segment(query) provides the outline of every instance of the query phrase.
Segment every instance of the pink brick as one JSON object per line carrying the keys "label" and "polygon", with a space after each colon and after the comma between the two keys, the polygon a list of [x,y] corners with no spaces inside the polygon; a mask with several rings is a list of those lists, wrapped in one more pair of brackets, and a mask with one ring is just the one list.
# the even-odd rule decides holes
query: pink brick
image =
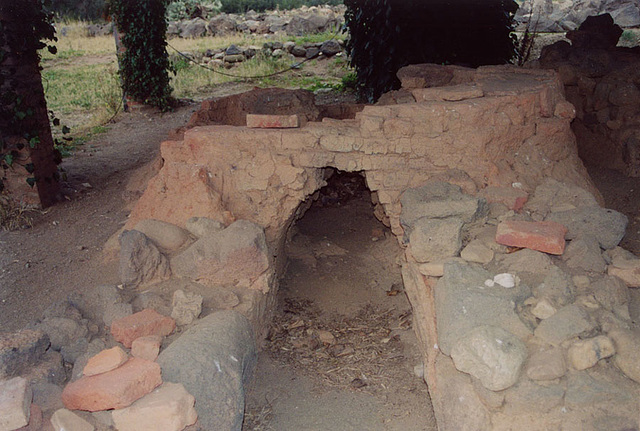
{"label": "pink brick", "polygon": [[299,119],[297,115],[269,115],[247,114],[247,127],[252,128],[298,128],[300,124]]}
{"label": "pink brick", "polygon": [[150,392],[162,383],[160,367],[157,363],[138,358],[132,358],[119,368],[105,373],[92,376],[86,376],[74,382],[68,384],[62,392],[62,401],[69,410],[99,411],[126,407]]}
{"label": "pink brick", "polygon": [[151,361],[155,361],[158,356],[162,340],[162,336],[156,336],[152,335],[138,338],[132,342],[131,352],[132,356],[139,358],[145,359]]}
{"label": "pink brick", "polygon": [[134,340],[142,336],[155,335],[165,336],[171,334],[175,328],[176,324],[174,319],[160,314],[152,309],[146,309],[137,313],[112,322],[111,333],[117,341],[122,343],[125,347],[130,348]]}
{"label": "pink brick", "polygon": [[546,221],[540,222],[514,221],[502,221],[498,226],[496,236],[496,242],[504,245],[516,247],[527,248],[551,254],[560,255],[564,252],[565,246],[565,235],[568,229],[559,223]]}
{"label": "pink brick", "polygon": [[107,372],[115,369],[124,364],[128,359],[127,353],[118,346],[104,350],[89,359],[83,371],[84,376],[91,376]]}
{"label": "pink brick", "polygon": [[487,187],[480,192],[480,196],[486,198],[489,203],[501,203],[508,207],[510,210],[519,211],[521,210],[528,199],[528,193],[522,190],[511,187]]}

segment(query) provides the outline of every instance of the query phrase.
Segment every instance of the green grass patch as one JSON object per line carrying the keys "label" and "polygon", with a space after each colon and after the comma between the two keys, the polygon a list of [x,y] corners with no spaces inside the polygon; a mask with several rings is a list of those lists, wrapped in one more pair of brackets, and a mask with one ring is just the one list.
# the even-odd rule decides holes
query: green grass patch
{"label": "green grass patch", "polygon": [[49,68],[42,71],[43,82],[48,108],[60,114],[69,114],[81,111],[94,111],[105,107],[106,102],[106,93],[118,93],[117,82],[113,78],[113,66],[106,64],[98,64],[94,65],[86,65],[68,68]]}

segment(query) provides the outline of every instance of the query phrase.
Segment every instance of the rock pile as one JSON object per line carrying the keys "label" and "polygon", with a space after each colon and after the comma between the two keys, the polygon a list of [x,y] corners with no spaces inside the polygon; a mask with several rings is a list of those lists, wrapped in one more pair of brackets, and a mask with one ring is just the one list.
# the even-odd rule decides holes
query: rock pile
{"label": "rock pile", "polygon": [[609,14],[589,17],[577,30],[568,32],[567,36],[572,44],[562,41],[543,48],[539,62],[542,67],[557,69],[565,87],[567,98],[576,108],[576,119],[571,126],[578,139],[580,156],[586,161],[595,165],[619,170],[630,176],[640,176],[640,88],[638,84],[640,80],[640,47],[630,48],[615,47],[623,30],[616,25]]}
{"label": "rock pile", "polygon": [[330,58],[334,56],[342,56],[344,52],[344,42],[341,40],[330,39],[323,42],[298,44],[292,41],[284,42],[265,42],[262,47],[252,45],[245,47],[239,47],[231,44],[228,48],[213,50],[209,49],[204,52],[188,53],[182,53],[185,55],[174,54],[170,57],[173,62],[184,61],[186,56],[192,61],[210,67],[221,67],[230,68],[240,63],[258,56],[262,58],[281,58],[286,56],[299,59]]}
{"label": "rock pile", "polygon": [[616,23],[623,27],[636,27],[640,25],[640,7],[636,1],[632,0],[553,0],[543,0],[525,1],[517,0],[520,6],[515,16],[515,20],[519,23],[518,29],[522,31],[531,20],[531,30],[537,21],[537,32],[563,32],[576,29],[590,16],[608,13],[612,15]]}
{"label": "rock pile", "polygon": [[[206,429],[241,429],[244,406],[244,387],[250,377],[256,354],[253,331],[248,320],[236,311],[213,311],[237,306],[241,311],[245,306],[233,294],[221,295],[207,296],[207,317],[201,318],[203,298],[185,285],[172,286],[165,283],[161,288],[165,296],[150,292],[131,293],[112,286],[103,286],[86,296],[98,296],[98,304],[79,296],[52,306],[47,311],[43,320],[33,325],[36,329],[27,329],[14,334],[0,334],[0,430],[39,430],[41,426],[58,431],[106,429],[129,430],[182,430],[192,425]],[[162,247],[173,241],[170,228],[160,232],[157,225],[147,222],[139,226],[159,241],[154,247]],[[208,363],[201,362],[203,355],[211,359],[218,372],[212,374]],[[176,340],[174,331],[177,325],[186,333]],[[165,298],[173,290],[172,306],[167,308]],[[233,398],[236,402],[223,409],[220,405]],[[132,314],[133,304],[137,307],[149,307]],[[205,220],[193,224],[202,228],[208,224]],[[197,414],[194,406],[196,402],[201,413]],[[116,303],[127,306],[113,308]],[[175,317],[160,314],[156,309]],[[109,320],[108,327],[101,324]]]}
{"label": "rock pile", "polygon": [[[300,36],[304,35],[338,31],[344,23],[344,6],[315,6],[286,11],[272,11],[261,13],[250,11],[242,15],[221,13],[210,19],[198,17],[189,20],[175,21],[169,21],[167,31],[167,37],[194,38],[208,36],[226,36],[237,33],[264,35],[277,35]],[[113,31],[112,23],[105,24],[91,24],[86,27],[86,32],[89,37],[110,35]],[[66,35],[67,30],[64,26],[60,31],[62,35]]]}
{"label": "rock pile", "polygon": [[[617,246],[624,235],[627,222],[625,215],[599,207],[594,198],[580,189],[550,179],[541,183],[519,212],[509,209],[495,194],[488,200],[463,194],[459,188],[446,183],[434,182],[405,192],[402,197],[402,216],[407,250],[403,273],[406,288],[412,304],[423,303],[423,309],[432,311],[437,325],[418,308],[419,331],[427,346],[427,376],[439,424],[447,429],[510,429],[516,423],[523,429],[569,428],[580,423],[582,429],[599,429],[609,415],[616,418],[608,429],[632,429],[638,426],[636,401],[640,395],[640,378],[632,358],[639,354],[640,332],[629,311],[630,289],[640,281],[640,259]],[[452,412],[453,397],[463,396],[473,414],[461,415]],[[626,279],[613,275],[626,266],[636,277]],[[592,414],[599,409],[606,409],[607,415]],[[464,374],[454,378],[456,371]]]}
{"label": "rock pile", "polygon": [[319,7],[304,7],[290,11],[258,13],[250,11],[243,15],[229,14],[222,13],[209,20],[201,18],[196,18],[187,21],[169,22],[168,29],[168,36],[188,38],[207,36],[225,36],[238,32],[242,33],[263,35],[274,34],[285,34],[291,36],[299,36],[330,31],[335,31],[340,28],[344,21],[344,6],[323,6]]}

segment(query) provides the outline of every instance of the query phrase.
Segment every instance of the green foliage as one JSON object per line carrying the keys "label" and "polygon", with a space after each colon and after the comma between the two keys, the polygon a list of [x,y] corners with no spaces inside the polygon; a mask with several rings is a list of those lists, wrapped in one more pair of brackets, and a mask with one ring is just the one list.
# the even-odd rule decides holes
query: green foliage
{"label": "green foliage", "polygon": [[416,2],[409,0],[344,0],[347,7],[345,18],[350,37],[347,47],[351,57],[351,64],[357,72],[360,97],[369,102],[374,102],[386,91],[398,88],[400,84],[395,75],[400,68],[407,65],[421,63],[454,64],[473,67],[488,64],[501,64],[509,62],[515,56],[515,42],[513,36],[513,15],[517,9],[517,4],[511,0],[488,0],[484,1],[456,0],[445,2]]}
{"label": "green foliage", "polygon": [[220,0],[172,0],[167,7],[167,20],[174,21],[188,19],[198,17],[207,18],[211,15],[219,12],[221,8],[221,4]]}
{"label": "green foliage", "polygon": [[169,72],[170,68],[168,54],[166,48],[166,36],[167,24],[165,19],[166,5],[166,0],[142,0],[134,2],[130,0],[112,0],[110,4],[110,11],[115,18],[116,25],[121,37],[122,44],[126,49],[119,54],[120,70],[124,92],[135,100],[166,110],[170,109],[172,102]]}
{"label": "green foliage", "polygon": [[252,10],[260,12],[267,10],[272,10],[276,9],[287,10],[301,7],[302,6],[315,6],[328,4],[331,5],[343,4],[343,0],[221,0],[221,8],[222,12],[231,13],[243,13]]}

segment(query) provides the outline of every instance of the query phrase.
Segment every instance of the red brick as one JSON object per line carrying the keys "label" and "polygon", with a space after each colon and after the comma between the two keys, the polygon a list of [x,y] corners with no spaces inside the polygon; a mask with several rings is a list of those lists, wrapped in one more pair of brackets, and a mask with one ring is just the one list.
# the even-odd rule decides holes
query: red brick
{"label": "red brick", "polygon": [[480,196],[486,198],[489,203],[501,203],[508,207],[510,210],[519,211],[521,210],[528,199],[528,193],[523,190],[510,187],[487,187],[480,192]]}
{"label": "red brick", "polygon": [[563,254],[565,247],[565,235],[567,231],[566,227],[558,223],[548,221],[542,222],[512,221],[502,221],[498,226],[496,236],[496,242],[504,245],[516,247],[527,248],[555,255],[559,255]]}
{"label": "red brick", "polygon": [[111,333],[116,340],[122,343],[125,347],[130,348],[134,340],[142,336],[155,335],[165,336],[171,334],[175,328],[176,324],[174,319],[160,314],[152,309],[146,309],[137,313],[112,322]]}
{"label": "red brick", "polygon": [[128,359],[127,353],[117,346],[110,349],[106,349],[95,355],[88,360],[87,364],[84,368],[83,373],[86,376],[91,376],[107,372],[117,368],[125,363]]}
{"label": "red brick", "polygon": [[135,339],[132,344],[131,351],[132,356],[152,361],[155,361],[158,356],[162,340],[162,337],[158,336],[146,336]]}
{"label": "red brick", "polygon": [[298,128],[300,124],[299,119],[297,115],[269,115],[247,114],[247,127],[252,128]]}
{"label": "red brick", "polygon": [[157,363],[138,358],[132,358],[119,368],[111,371],[93,376],[86,376],[74,382],[68,384],[62,392],[62,401],[69,410],[99,411],[126,407],[150,392],[162,383],[160,367]]}

